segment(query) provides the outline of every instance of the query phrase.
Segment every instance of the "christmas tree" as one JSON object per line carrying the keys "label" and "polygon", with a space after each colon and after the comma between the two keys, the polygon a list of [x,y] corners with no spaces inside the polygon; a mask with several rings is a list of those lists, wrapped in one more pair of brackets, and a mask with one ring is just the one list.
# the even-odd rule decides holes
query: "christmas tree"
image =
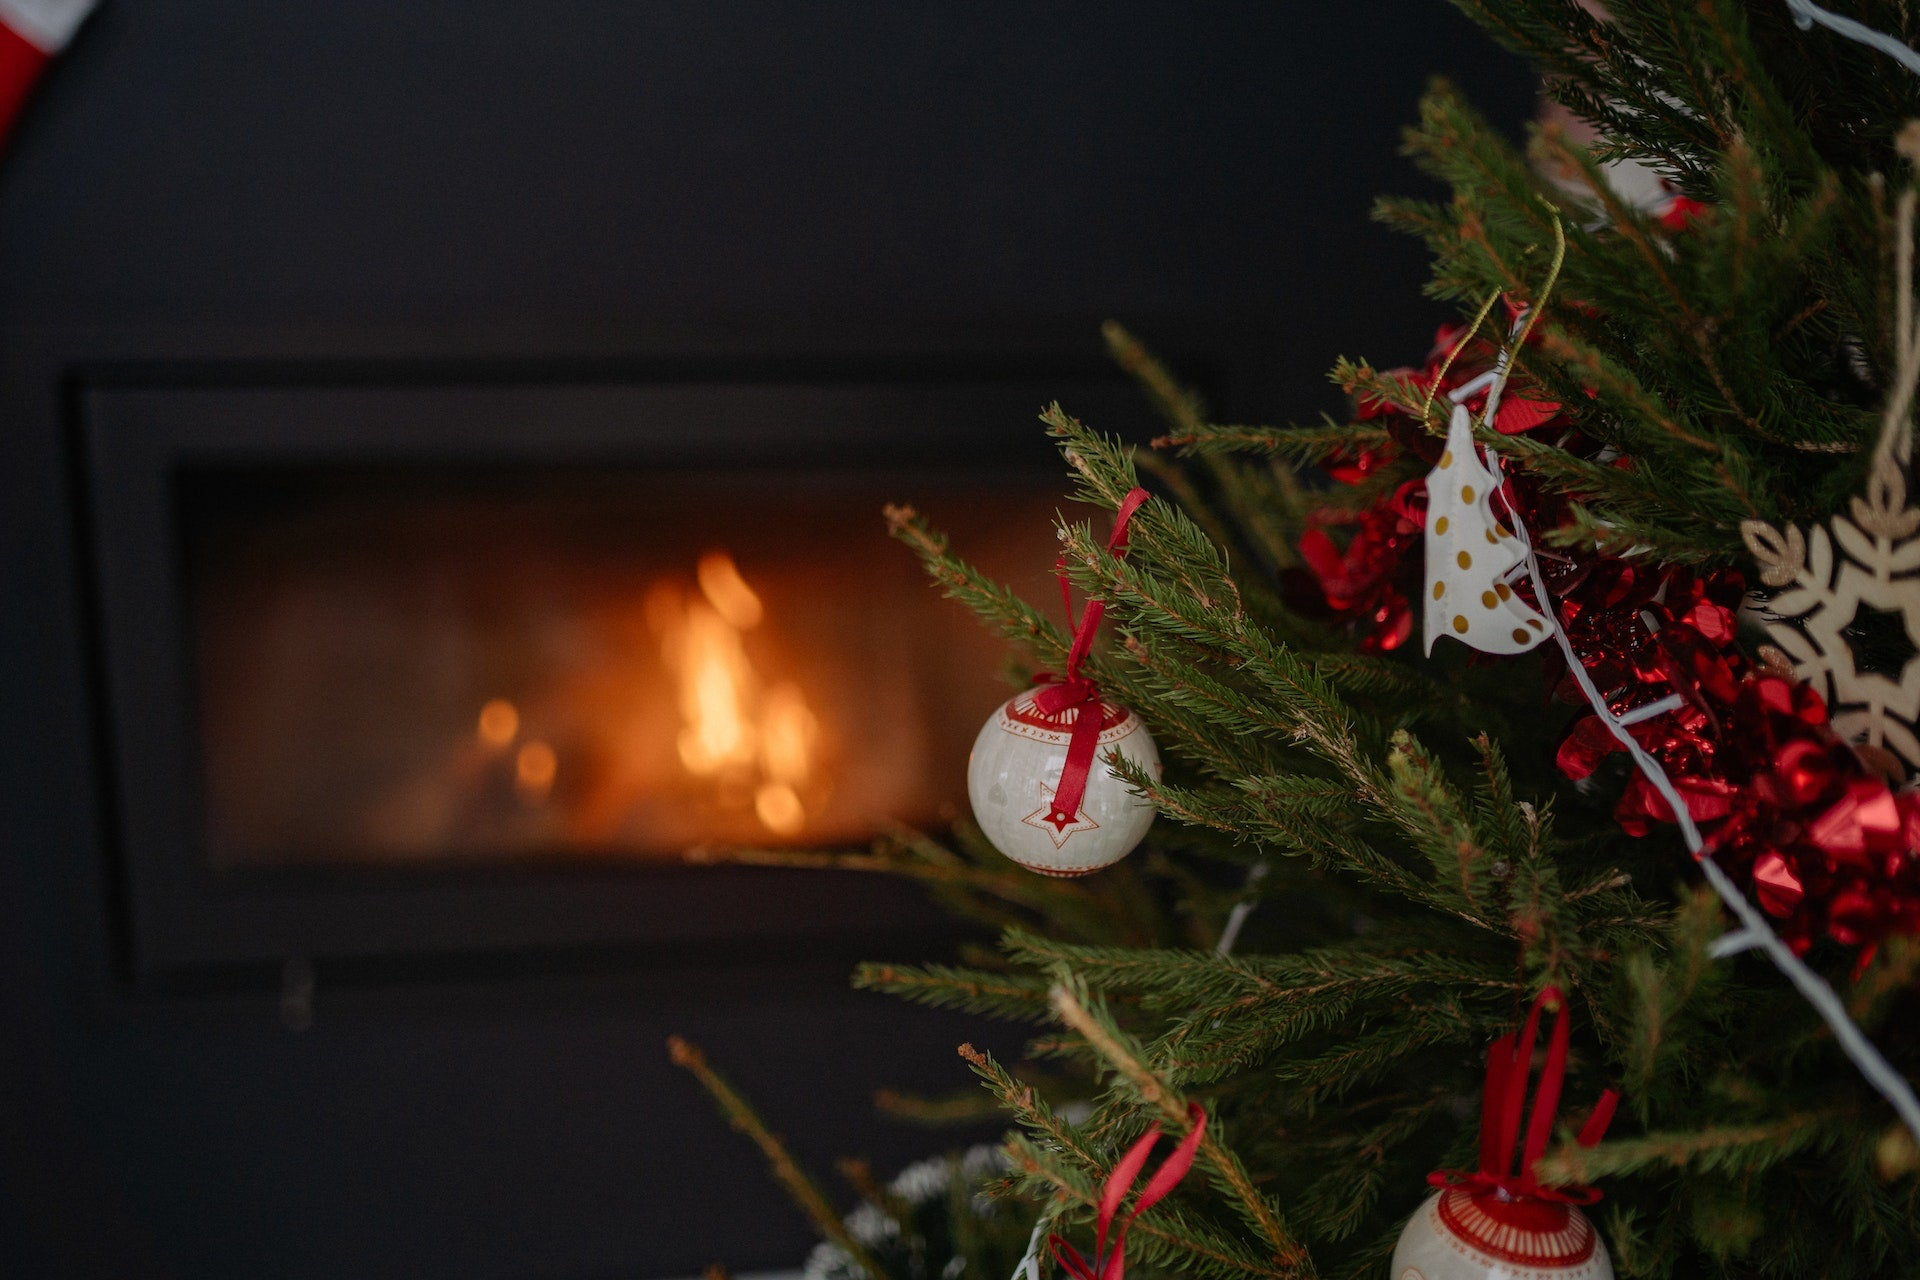
{"label": "christmas tree", "polygon": [[[1069,627],[984,578],[908,509],[888,516],[934,577],[1057,679],[1038,695],[1062,726],[1126,706],[1152,731],[1166,768],[1103,749],[1084,784],[1046,776],[1051,800],[1110,780],[1158,811],[1145,853],[1082,878],[1030,875],[968,829],[949,844],[906,836],[866,853],[758,856],[912,874],[1001,939],[943,966],[865,965],[859,985],[1035,1027],[1023,1061],[961,1050],[1015,1126],[978,1199],[956,1164],[943,1213],[855,1171],[870,1229],[852,1234],[693,1048],[677,1045],[837,1241],[848,1274],[1002,1280],[1025,1244],[1055,1231],[1066,1270],[1108,1276],[1126,1216],[1101,1202],[1142,1168],[1150,1125],[1183,1140],[1125,1243],[1133,1268],[1200,1277],[1381,1276],[1433,1173],[1445,1196],[1553,1206],[1584,1203],[1622,1276],[1920,1276],[1920,1166],[1909,1082],[1920,1070],[1920,739],[1920,509],[1907,496],[1920,339],[1914,308],[1914,203],[1920,148],[1919,16],[1892,0],[1856,0],[1845,22],[1806,5],[1706,0],[1459,0],[1495,38],[1535,62],[1565,113],[1518,145],[1489,128],[1454,88],[1433,88],[1406,145],[1452,201],[1384,200],[1378,216],[1429,245],[1432,295],[1460,308],[1419,368],[1339,361],[1351,421],[1282,427],[1222,425],[1126,332],[1106,336],[1171,424],[1153,451],[1131,451],[1056,405],[1045,412],[1083,502],[1126,516],[1126,540],[1109,541],[1106,519],[1062,525],[1064,573],[1105,615]],[[1538,1044],[1550,1077],[1522,1145],[1519,1106]],[[894,1102],[904,1110],[968,1112],[956,1099]],[[1619,1113],[1581,1122],[1608,1089]]]}

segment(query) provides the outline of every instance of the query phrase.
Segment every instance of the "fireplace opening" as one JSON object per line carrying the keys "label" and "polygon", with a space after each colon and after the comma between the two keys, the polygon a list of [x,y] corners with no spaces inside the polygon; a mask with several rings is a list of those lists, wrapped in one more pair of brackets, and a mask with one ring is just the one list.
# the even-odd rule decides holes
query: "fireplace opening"
{"label": "fireplace opening", "polygon": [[880,509],[891,500],[920,506],[982,570],[1034,600],[1051,599],[1061,464],[1033,414],[1055,396],[1092,422],[1142,435],[1149,413],[1118,374],[717,380],[592,376],[570,366],[460,379],[406,366],[328,380],[186,366],[81,380],[74,404],[98,623],[99,694],[129,976],[162,984],[269,980],[290,957],[405,974],[455,954],[501,965],[679,963],[692,956],[838,947],[850,956],[925,937],[939,918],[911,885],[871,875],[684,863],[690,846],[849,848],[905,824],[939,827],[964,811],[965,758],[980,721],[1006,692],[1006,646],[930,585],[913,555],[886,536]]}
{"label": "fireplace opening", "polygon": [[866,841],[895,823],[932,824],[954,811],[976,722],[1000,692],[1001,645],[928,586],[912,555],[883,535],[879,505],[910,491],[990,571],[1044,590],[1057,494],[1043,484],[828,470],[760,474],[524,468],[498,469],[193,467],[178,479],[208,865],[214,871],[672,858],[698,844],[812,846]]}

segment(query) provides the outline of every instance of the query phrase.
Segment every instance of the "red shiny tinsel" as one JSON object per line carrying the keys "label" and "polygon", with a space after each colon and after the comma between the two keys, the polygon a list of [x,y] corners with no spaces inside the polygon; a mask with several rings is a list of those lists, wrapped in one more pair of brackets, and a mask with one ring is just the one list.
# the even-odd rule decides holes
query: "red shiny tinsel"
{"label": "red shiny tinsel", "polygon": [[[1803,683],[1757,664],[1736,643],[1736,616],[1746,589],[1741,574],[1727,569],[1703,575],[1683,567],[1542,551],[1543,578],[1573,650],[1616,716],[1676,696],[1680,705],[1630,726],[1629,732],[1666,773],[1702,834],[1706,854],[1747,883],[1788,944],[1803,953],[1822,937],[1869,950],[1885,936],[1920,932],[1920,793],[1897,791],[1831,730],[1824,701]],[[1359,511],[1330,506],[1313,514],[1299,547],[1318,604],[1353,631],[1362,650],[1392,651],[1411,637],[1413,599],[1421,588],[1425,501],[1425,479],[1410,479]],[[1387,400],[1361,396],[1355,418],[1387,426],[1388,444],[1328,463],[1327,471],[1340,484],[1364,484],[1398,462],[1434,462],[1440,444],[1412,416]],[[1415,395],[1440,400],[1493,366],[1494,344],[1473,340],[1447,365],[1461,330],[1443,326],[1423,368],[1388,372]],[[1505,393],[1492,425],[1502,434],[1557,427],[1563,446],[1590,453],[1557,406],[1516,382]],[[1620,744],[1591,711],[1574,720],[1560,742],[1556,761],[1567,778],[1586,779]],[[1622,829],[1636,837],[1675,819],[1659,792],[1636,770],[1614,809]],[[1500,498],[1537,532],[1563,524],[1565,503],[1512,476]],[[1677,196],[1660,221],[1670,231],[1682,230],[1703,207]],[[1586,702],[1570,672],[1562,671],[1555,693],[1569,702]],[[1475,413],[1484,408],[1484,391],[1465,401]],[[1342,547],[1327,530],[1351,528]],[[1551,646],[1546,661],[1564,662]]]}
{"label": "red shiny tinsel", "polygon": [[[1420,588],[1421,559],[1411,553],[1423,543],[1426,496],[1424,476],[1408,480],[1360,510],[1330,505],[1311,513],[1297,548],[1310,580],[1311,606],[1352,630],[1361,651],[1392,651],[1407,641],[1413,631],[1412,597]],[[1339,485],[1359,485],[1398,463],[1414,459],[1428,466],[1436,461],[1442,444],[1398,405],[1376,396],[1362,395],[1356,399],[1354,420],[1383,424],[1391,439],[1382,446],[1328,459],[1324,470]],[[1441,326],[1424,367],[1389,370],[1383,376],[1401,383],[1412,397],[1432,397],[1444,405],[1448,394],[1493,367],[1499,348],[1482,338],[1463,343],[1461,326]],[[1510,384],[1495,414],[1494,427],[1506,435],[1529,431],[1557,421],[1561,406]],[[1470,411],[1479,412],[1486,402],[1484,389],[1464,401]],[[1352,529],[1342,546],[1328,530]]]}
{"label": "red shiny tinsel", "polygon": [[[1631,726],[1628,733],[1661,765],[1703,837],[1705,853],[1731,873],[1749,880],[1761,908],[1778,920],[1781,937],[1802,954],[1823,936],[1850,947],[1872,946],[1888,935],[1920,933],[1920,795],[1896,791],[1830,729],[1825,703],[1810,686],[1755,664],[1735,646],[1729,597],[1738,602],[1737,574],[1700,579],[1681,569],[1639,569],[1638,585],[1622,590],[1628,567],[1587,575],[1560,599],[1570,638],[1602,693],[1616,713],[1678,694],[1681,706]],[[1619,744],[1591,711],[1573,724],[1560,745],[1556,763],[1569,778],[1584,778]],[[1615,817],[1629,834],[1640,835],[1675,819],[1666,801],[1642,773],[1635,772],[1616,806]]]}

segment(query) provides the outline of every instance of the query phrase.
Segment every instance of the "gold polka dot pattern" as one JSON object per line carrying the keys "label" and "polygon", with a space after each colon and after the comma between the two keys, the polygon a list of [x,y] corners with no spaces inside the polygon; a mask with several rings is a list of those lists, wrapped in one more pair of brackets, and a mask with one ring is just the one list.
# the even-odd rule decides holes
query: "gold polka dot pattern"
{"label": "gold polka dot pattern", "polygon": [[[1533,648],[1549,635],[1548,620],[1512,588],[1524,559],[1524,547],[1493,512],[1492,499],[1499,487],[1499,478],[1486,463],[1473,439],[1471,415],[1462,407],[1454,407],[1446,447],[1428,479],[1429,506],[1426,539],[1426,561],[1429,590],[1425,622],[1427,652],[1439,636],[1449,634],[1476,649],[1493,653],[1519,653]],[[1471,600],[1478,605],[1463,612],[1459,606]]]}

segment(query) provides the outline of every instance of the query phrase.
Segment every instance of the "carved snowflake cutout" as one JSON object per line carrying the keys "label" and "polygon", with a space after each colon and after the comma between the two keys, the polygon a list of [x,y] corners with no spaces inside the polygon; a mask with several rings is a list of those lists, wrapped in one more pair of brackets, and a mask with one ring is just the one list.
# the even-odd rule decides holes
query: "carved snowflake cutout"
{"label": "carved snowflake cutout", "polygon": [[[1761,583],[1781,590],[1763,604],[1766,631],[1790,659],[1794,673],[1826,697],[1834,730],[1850,740],[1895,753],[1911,775],[1920,765],[1920,563],[1920,509],[1908,504],[1905,470],[1888,449],[1877,454],[1865,496],[1850,503],[1851,519],[1838,515],[1806,536],[1791,525],[1783,532],[1755,519],[1741,524],[1743,538],[1761,568]],[[1894,671],[1867,670],[1855,642],[1875,614],[1896,616],[1906,641]]]}

